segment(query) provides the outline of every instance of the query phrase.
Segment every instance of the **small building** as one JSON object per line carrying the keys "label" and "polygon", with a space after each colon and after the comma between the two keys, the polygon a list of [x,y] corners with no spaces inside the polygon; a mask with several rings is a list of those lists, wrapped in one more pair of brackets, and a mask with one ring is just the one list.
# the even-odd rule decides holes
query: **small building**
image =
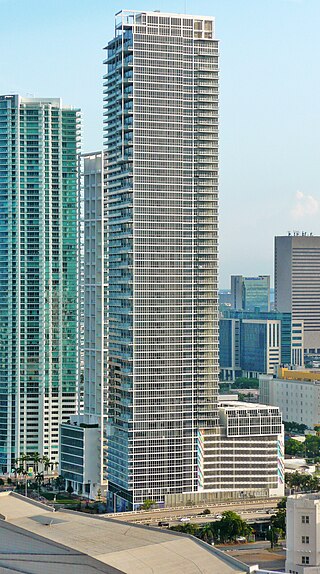
{"label": "small building", "polygon": [[265,404],[279,406],[284,421],[304,424],[311,428],[320,423],[320,374],[309,371],[294,371],[286,369],[279,369],[277,378],[267,375],[259,375],[260,401]]}
{"label": "small building", "polygon": [[232,311],[225,310],[219,322],[219,350],[220,372],[223,380],[229,380],[239,376],[255,377],[262,373],[273,374],[276,367],[282,364],[291,364],[303,367],[303,323],[291,324],[291,314],[287,313],[251,311]]}
{"label": "small building", "polygon": [[234,310],[242,310],[253,311],[258,308],[261,311],[270,311],[270,276],[244,277],[241,275],[233,275],[231,278],[231,304]]}
{"label": "small building", "polygon": [[199,447],[198,451],[199,471],[199,485],[203,493],[215,492],[219,493],[219,497],[237,497],[241,498],[262,496],[284,496],[284,446],[282,418],[278,408],[269,406],[223,399],[221,396],[218,407],[219,417],[219,428],[199,430]]}
{"label": "small building", "polygon": [[287,502],[287,515],[286,519],[287,525],[286,556],[286,572],[294,574],[320,574],[320,493],[314,494],[298,494],[288,497]]}

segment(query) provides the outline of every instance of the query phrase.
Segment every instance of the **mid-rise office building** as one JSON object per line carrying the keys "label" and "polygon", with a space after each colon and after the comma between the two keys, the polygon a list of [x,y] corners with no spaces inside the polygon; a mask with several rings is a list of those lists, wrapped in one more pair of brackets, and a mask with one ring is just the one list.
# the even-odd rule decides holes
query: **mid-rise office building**
{"label": "mid-rise office building", "polygon": [[104,377],[108,382],[107,412],[108,422],[107,453],[107,474],[110,496],[116,496],[117,508],[134,508],[148,498],[162,503],[167,495],[186,492],[195,493],[198,489],[197,464],[197,429],[217,425],[218,356],[217,246],[218,220],[218,43],[215,37],[213,17],[208,17],[152,12],[121,11],[116,17],[115,36],[107,46],[105,98],[107,225],[107,272],[108,294],[105,306],[105,317],[108,323],[107,358]]}
{"label": "mid-rise office building", "polygon": [[60,99],[24,98],[17,95],[0,97],[0,356],[0,472],[11,471],[15,460],[21,453],[38,452],[49,457],[51,461],[58,462],[58,441],[59,423],[69,418],[76,410],[78,382],[78,222],[77,155],[79,150],[80,122],[79,111],[62,105]]}
{"label": "mid-rise office building", "polygon": [[275,307],[279,312],[292,313],[292,322],[304,321],[304,349],[311,354],[320,354],[320,276],[319,272],[320,266],[320,236],[294,233],[287,236],[275,237]]}
{"label": "mid-rise office building", "polygon": [[320,497],[318,493],[315,494],[310,493],[306,494],[298,494],[287,497],[286,526],[287,530],[286,535],[286,556],[285,571],[292,574],[320,574]]}
{"label": "mid-rise office building", "polygon": [[206,501],[212,501],[216,498],[234,498],[284,496],[284,438],[281,414],[278,408],[259,404],[248,403],[225,399],[221,396],[218,403],[219,423],[219,429],[205,429],[199,431],[199,480],[203,488],[203,495]]}
{"label": "mid-rise office building", "polygon": [[253,311],[258,310],[262,312],[266,312],[270,311],[270,276],[244,277],[241,275],[231,276],[231,305],[234,310],[238,310]]}
{"label": "mid-rise office building", "polygon": [[277,377],[265,375],[259,376],[260,401],[265,404],[274,405],[280,409],[284,421],[304,424],[311,428],[320,423],[320,372],[304,371],[299,370],[297,371],[279,368]]}
{"label": "mid-rise office building", "polygon": [[255,377],[261,373],[273,374],[276,367],[282,364],[289,365],[303,366],[303,322],[292,323],[290,313],[265,312],[225,311],[219,322],[219,348],[220,372],[223,380],[233,379],[238,376]]}

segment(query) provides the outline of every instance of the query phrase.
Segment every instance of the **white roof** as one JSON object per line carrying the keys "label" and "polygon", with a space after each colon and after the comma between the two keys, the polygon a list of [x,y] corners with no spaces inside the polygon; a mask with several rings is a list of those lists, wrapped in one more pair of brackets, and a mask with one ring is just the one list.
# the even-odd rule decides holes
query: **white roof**
{"label": "white roof", "polygon": [[[5,521],[0,521],[0,572],[15,572],[14,567],[21,572],[45,574],[90,574],[96,572],[139,574],[203,574],[207,573],[218,574],[244,573],[249,571],[248,567],[202,542],[184,535],[159,529],[135,525],[110,519],[69,511],[52,512],[50,508],[15,494],[6,492],[0,494],[0,514],[5,517]],[[29,567],[24,570],[23,563],[26,559]]]}

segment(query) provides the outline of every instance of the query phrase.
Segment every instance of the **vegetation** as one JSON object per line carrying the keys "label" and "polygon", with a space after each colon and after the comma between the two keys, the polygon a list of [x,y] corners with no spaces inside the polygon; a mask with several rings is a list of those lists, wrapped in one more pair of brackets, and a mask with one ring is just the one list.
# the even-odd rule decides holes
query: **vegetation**
{"label": "vegetation", "polygon": [[275,514],[271,516],[271,521],[270,519],[271,524],[270,528],[268,532],[268,539],[270,540],[271,548],[273,548],[278,541],[279,538],[284,538],[286,533],[286,497],[284,497],[277,505],[278,510]]}
{"label": "vegetation", "polygon": [[306,474],[302,474],[298,472],[292,473],[285,473],[285,481],[287,486],[295,491],[316,491],[320,490],[320,479],[318,476]]}
{"label": "vegetation", "polygon": [[309,459],[319,459],[320,455],[320,436],[307,435],[304,442],[302,443],[292,438],[285,441],[285,454],[295,456],[301,456],[305,457]]}
{"label": "vegetation", "polygon": [[155,501],[150,499],[146,499],[140,507],[141,510],[149,510],[155,507],[156,506],[156,502]]}
{"label": "vegetation", "polygon": [[284,430],[289,433],[289,432],[298,433],[304,434],[304,431],[308,429],[307,425],[297,423],[293,421],[291,422],[284,422]]}
{"label": "vegetation", "polygon": [[234,385],[237,389],[259,389],[259,380],[256,378],[252,378],[238,377],[240,378],[236,378]]}
{"label": "vegetation", "polygon": [[247,537],[251,535],[253,531],[251,527],[236,513],[232,511],[226,511],[222,513],[222,518],[218,521],[206,523],[202,525],[198,525],[191,523],[183,524],[171,527],[172,530],[181,532],[195,536],[206,542],[211,543],[214,541],[223,543],[228,542],[234,542],[239,536]]}

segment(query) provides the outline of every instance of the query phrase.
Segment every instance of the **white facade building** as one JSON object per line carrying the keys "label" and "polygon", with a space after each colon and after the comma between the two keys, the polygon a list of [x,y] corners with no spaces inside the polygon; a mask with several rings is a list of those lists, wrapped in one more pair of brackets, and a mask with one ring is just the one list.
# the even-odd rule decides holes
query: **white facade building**
{"label": "white facade building", "polygon": [[312,373],[308,373],[311,380],[301,380],[274,378],[269,375],[260,375],[259,379],[260,399],[261,403],[277,406],[280,410],[284,421],[289,422],[293,421],[300,424],[304,424],[311,428],[320,423],[320,380],[312,380]]}
{"label": "white facade building", "polygon": [[218,498],[233,497],[284,496],[284,441],[282,419],[278,408],[259,404],[248,403],[225,399],[221,397],[218,405],[219,421],[219,428],[205,429],[199,431],[199,488],[202,492],[204,500],[211,499],[207,492],[216,493]]}
{"label": "white facade building", "polygon": [[105,375],[108,385],[108,424],[107,465],[110,496],[116,495],[118,509],[135,508],[149,498],[161,503],[168,493],[197,492],[196,430],[217,423],[218,360],[217,244],[218,240],[218,46],[212,17],[153,12],[123,11],[116,15],[115,37],[107,45],[105,104],[108,287],[105,316],[108,322],[108,358]]}
{"label": "white facade building", "polygon": [[287,497],[287,511],[286,518],[287,528],[286,551],[286,572],[294,574],[320,574],[320,494],[299,494]]}

